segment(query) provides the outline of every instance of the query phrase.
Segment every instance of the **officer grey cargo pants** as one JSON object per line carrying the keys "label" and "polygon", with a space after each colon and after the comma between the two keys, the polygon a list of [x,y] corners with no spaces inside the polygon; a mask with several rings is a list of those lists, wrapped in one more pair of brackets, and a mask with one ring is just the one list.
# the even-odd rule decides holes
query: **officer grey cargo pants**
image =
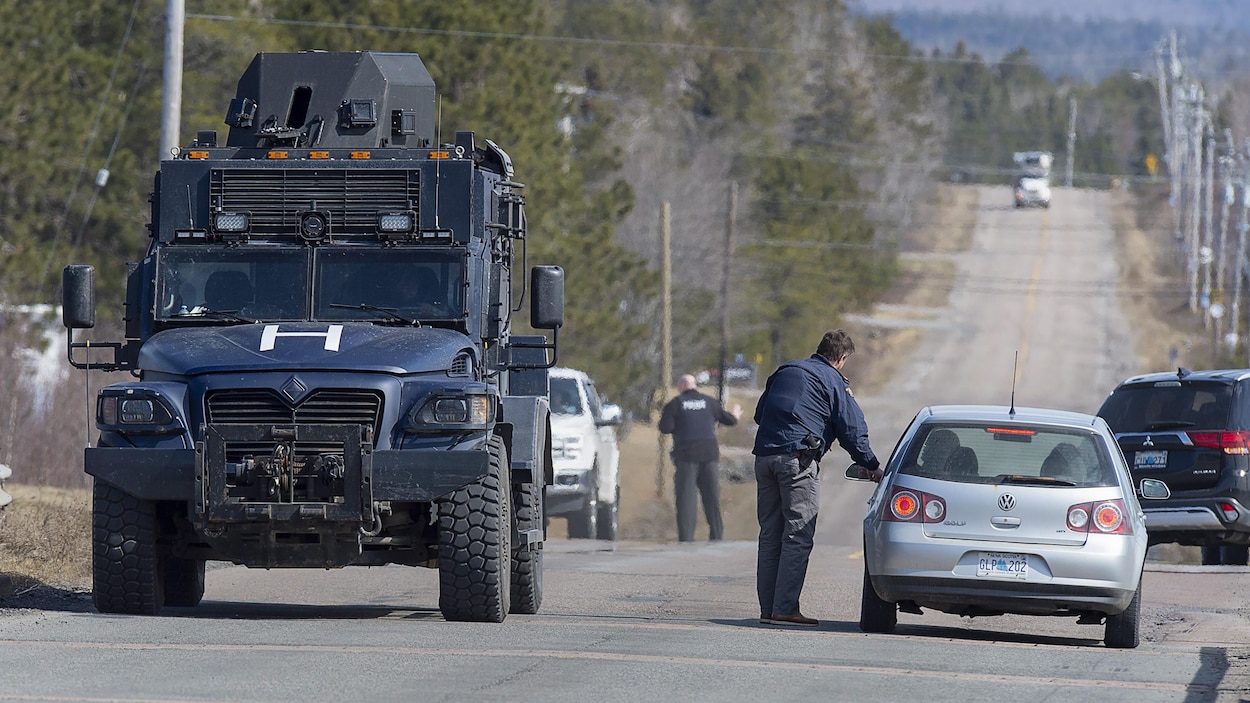
{"label": "officer grey cargo pants", "polygon": [[757,590],[762,615],[791,615],[799,613],[799,598],[804,582],[814,538],[819,502],[818,464],[814,462],[802,469],[797,454],[755,457],[754,467],[757,484],[757,515],[760,527],[757,568]]}

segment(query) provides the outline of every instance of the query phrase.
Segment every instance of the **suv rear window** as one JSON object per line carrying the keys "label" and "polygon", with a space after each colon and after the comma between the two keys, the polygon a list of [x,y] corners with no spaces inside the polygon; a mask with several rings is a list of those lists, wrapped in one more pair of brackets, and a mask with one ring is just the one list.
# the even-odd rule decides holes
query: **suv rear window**
{"label": "suv rear window", "polygon": [[933,424],[923,428],[912,442],[900,473],[915,476],[967,483],[1039,482],[1068,484],[1083,487],[1118,485],[1104,444],[1096,435],[1086,432],[1061,430],[1051,427],[1034,427],[1019,425],[951,424]]}
{"label": "suv rear window", "polygon": [[1179,381],[1162,381],[1151,385],[1125,386],[1117,389],[1107,398],[1098,414],[1106,421],[1114,433],[1152,432],[1170,429],[1229,429],[1233,390],[1233,386],[1222,383],[1183,383]]}

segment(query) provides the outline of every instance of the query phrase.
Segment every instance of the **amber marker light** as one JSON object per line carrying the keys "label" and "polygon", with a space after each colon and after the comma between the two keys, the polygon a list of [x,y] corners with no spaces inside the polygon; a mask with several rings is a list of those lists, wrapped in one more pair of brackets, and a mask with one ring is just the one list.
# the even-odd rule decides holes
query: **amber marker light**
{"label": "amber marker light", "polygon": [[312,151],[308,154],[310,159],[329,159],[329,151]]}
{"label": "amber marker light", "polygon": [[368,160],[371,156],[371,152],[367,151],[353,151],[349,153],[351,159],[364,160]]}
{"label": "amber marker light", "polygon": [[188,158],[201,160],[209,158],[209,152],[197,150],[192,151],[188,152]]}
{"label": "amber marker light", "polygon": [[283,160],[288,158],[288,152],[286,151],[272,150],[267,153],[267,158],[273,160]]}
{"label": "amber marker light", "polygon": [[450,158],[450,151],[430,151],[429,154],[429,158],[432,159],[445,160]]}

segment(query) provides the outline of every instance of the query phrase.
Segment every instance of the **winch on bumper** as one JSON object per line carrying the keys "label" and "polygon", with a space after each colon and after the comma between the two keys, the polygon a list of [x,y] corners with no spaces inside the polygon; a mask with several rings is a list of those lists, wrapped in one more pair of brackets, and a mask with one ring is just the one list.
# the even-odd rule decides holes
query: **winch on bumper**
{"label": "winch on bumper", "polygon": [[362,563],[362,538],[381,529],[383,515],[396,503],[431,503],[487,476],[491,456],[484,438],[448,449],[373,450],[369,428],[358,425],[296,425],[275,426],[207,425],[195,449],[151,449],[127,447],[98,447],[85,449],[85,472],[142,500],[186,502],[188,520],[216,557],[254,567],[335,567]]}

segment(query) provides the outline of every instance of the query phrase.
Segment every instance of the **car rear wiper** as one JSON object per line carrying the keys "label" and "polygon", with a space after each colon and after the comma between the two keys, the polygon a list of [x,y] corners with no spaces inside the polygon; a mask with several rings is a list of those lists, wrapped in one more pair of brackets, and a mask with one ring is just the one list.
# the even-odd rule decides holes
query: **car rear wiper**
{"label": "car rear wiper", "polygon": [[256,321],[238,315],[239,310],[215,310],[202,306],[197,306],[187,311],[180,311],[169,316],[173,318],[204,317],[209,317],[217,319],[223,319],[247,323],[253,323]]}
{"label": "car rear wiper", "polygon": [[1003,484],[1046,485],[1075,486],[1076,483],[1062,479],[1052,477],[1036,476],[1014,475],[999,475],[995,477],[995,482],[999,484]]}
{"label": "car rear wiper", "polygon": [[366,311],[375,313],[387,319],[410,325],[421,326],[418,320],[405,318],[397,313],[397,309],[367,304],[349,304],[331,303],[328,305],[332,308],[348,309]]}
{"label": "car rear wiper", "polygon": [[1173,429],[1196,426],[1193,422],[1174,420],[1169,420],[1150,423],[1144,428],[1149,431],[1155,431],[1163,429]]}

